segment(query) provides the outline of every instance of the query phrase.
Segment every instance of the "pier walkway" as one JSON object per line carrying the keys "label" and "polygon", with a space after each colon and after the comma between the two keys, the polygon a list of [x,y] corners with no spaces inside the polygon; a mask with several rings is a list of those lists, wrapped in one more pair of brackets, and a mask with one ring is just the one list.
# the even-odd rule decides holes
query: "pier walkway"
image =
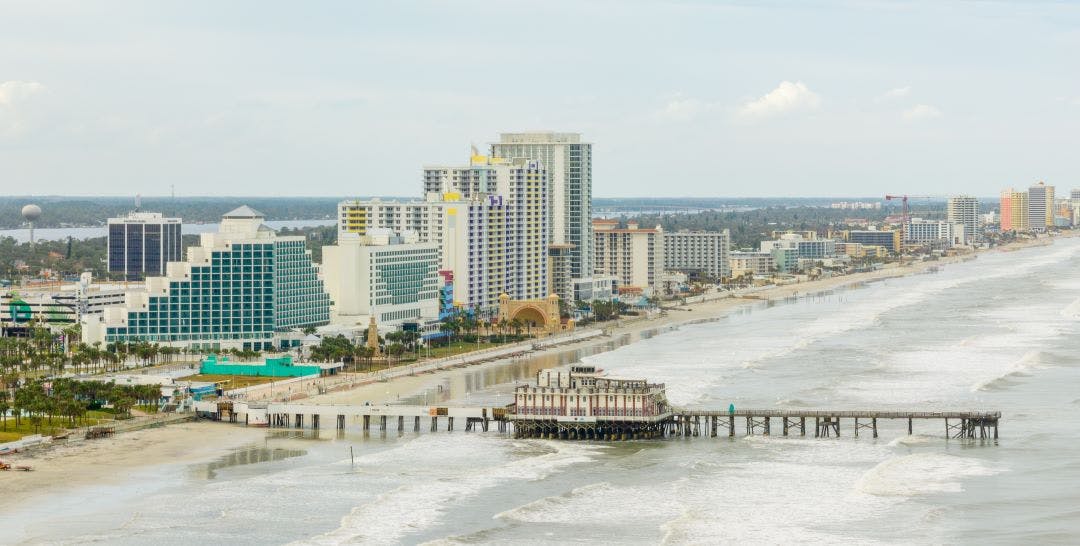
{"label": "pier walkway", "polygon": [[409,427],[418,433],[423,421],[431,431],[442,430],[452,431],[463,423],[466,431],[488,431],[491,423],[495,423],[499,432],[513,433],[515,437],[615,440],[672,437],[718,437],[725,428],[727,437],[734,437],[740,428],[748,435],[807,435],[809,425],[814,437],[839,437],[847,427],[856,438],[863,432],[878,438],[878,420],[907,421],[907,433],[913,435],[916,421],[935,421],[944,428],[947,438],[997,438],[1001,412],[953,411],[938,412],[887,410],[821,410],[740,409],[733,411],[683,408],[672,408],[658,415],[640,416],[599,415],[587,417],[560,415],[557,410],[548,415],[527,415],[514,413],[514,406],[344,405],[302,404],[276,402],[254,403],[224,401],[198,403],[196,409],[201,416],[219,420],[279,428],[333,428],[341,430],[355,426],[366,432],[377,426],[380,431],[389,430],[392,422],[400,433]]}
{"label": "pier walkway", "polygon": [[998,438],[998,424],[1001,416],[1001,412],[955,411],[938,412],[883,410],[812,410],[743,409],[731,411],[698,409],[672,408],[672,420],[669,426],[672,434],[698,436],[706,429],[711,437],[717,437],[718,428],[727,428],[728,436],[735,436],[737,418],[743,421],[747,436],[759,432],[764,435],[770,435],[772,420],[778,419],[784,437],[795,431],[805,437],[807,421],[813,419],[814,437],[841,436],[841,420],[847,420],[851,423],[854,436],[858,437],[861,430],[869,430],[874,438],[878,438],[878,420],[907,420],[908,434],[913,434],[915,421],[942,421],[948,438]]}

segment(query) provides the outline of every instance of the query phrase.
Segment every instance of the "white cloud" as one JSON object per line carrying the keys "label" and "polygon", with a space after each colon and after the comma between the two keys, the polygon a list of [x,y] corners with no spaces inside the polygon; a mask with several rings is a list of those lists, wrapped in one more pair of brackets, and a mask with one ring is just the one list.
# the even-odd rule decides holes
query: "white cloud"
{"label": "white cloud", "polygon": [[783,81],[773,90],[759,98],[745,103],[738,111],[739,115],[746,118],[760,118],[776,116],[792,112],[817,109],[820,105],[820,97],[809,89],[802,81],[797,82]]}
{"label": "white cloud", "polygon": [[11,106],[17,103],[25,100],[44,91],[46,87],[39,82],[29,81],[13,81],[0,82],[0,105],[6,105]]}
{"label": "white cloud", "polygon": [[885,102],[902,99],[908,97],[911,93],[911,86],[906,86],[904,87],[892,89],[875,98],[875,102]]}
{"label": "white cloud", "polygon": [[942,116],[942,112],[936,108],[932,106],[924,104],[917,104],[917,105],[903,112],[903,117],[906,119],[911,121],[937,118]]}
{"label": "white cloud", "polygon": [[710,103],[694,98],[685,96],[680,93],[677,93],[670,98],[663,108],[655,113],[655,117],[662,120],[673,121],[687,121],[695,118],[713,109],[714,105]]}

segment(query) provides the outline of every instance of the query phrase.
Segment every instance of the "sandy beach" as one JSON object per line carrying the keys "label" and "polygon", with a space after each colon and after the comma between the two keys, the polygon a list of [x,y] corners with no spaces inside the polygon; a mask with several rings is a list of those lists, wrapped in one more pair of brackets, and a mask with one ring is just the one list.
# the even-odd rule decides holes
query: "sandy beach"
{"label": "sandy beach", "polygon": [[[137,470],[158,464],[194,463],[212,460],[234,449],[262,440],[267,432],[263,429],[209,422],[191,422],[121,434],[112,438],[99,440],[76,440],[42,450],[3,456],[5,462],[34,467],[32,472],[0,472],[0,511],[36,496],[61,492],[72,488],[119,482]],[[721,317],[739,307],[759,303],[763,300],[778,300],[814,294],[876,281],[924,272],[928,269],[975,258],[980,252],[932,261],[895,265],[875,271],[828,278],[803,283],[765,288],[754,292],[752,297],[731,297],[684,306],[649,318],[629,319],[602,325],[607,335],[575,343],[532,352],[523,357],[493,361],[464,368],[455,368],[359,386],[350,390],[329,393],[308,398],[305,403],[329,404],[390,403],[438,389],[440,385],[460,379],[465,374],[485,370],[496,370],[510,363],[535,362],[551,362],[553,356],[584,349],[599,352],[612,345],[613,338],[628,335],[635,341],[643,332],[675,329],[684,324]],[[1052,238],[1016,243],[992,249],[987,252],[1015,251],[1025,247],[1050,244]]]}

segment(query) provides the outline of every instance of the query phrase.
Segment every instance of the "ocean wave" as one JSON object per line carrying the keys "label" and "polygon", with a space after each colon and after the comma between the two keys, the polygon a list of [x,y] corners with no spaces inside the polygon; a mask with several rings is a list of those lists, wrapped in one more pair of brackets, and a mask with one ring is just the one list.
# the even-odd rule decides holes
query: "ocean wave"
{"label": "ocean wave", "polygon": [[[517,481],[539,481],[570,466],[592,461],[601,450],[601,446],[563,442],[516,442],[517,447],[531,446],[553,449],[548,452],[478,469],[474,464],[440,465],[441,471],[450,475],[438,477],[404,476],[407,482],[369,502],[356,507],[342,519],[336,530],[299,541],[293,544],[339,544],[361,542],[386,543],[401,541],[407,535],[424,530],[440,522],[444,514],[454,503],[506,482]],[[454,451],[454,459],[460,461],[492,460],[491,455],[473,458]],[[457,442],[455,449],[463,448],[471,443],[489,444],[471,436],[466,442]],[[424,450],[418,450],[413,446],[408,459],[410,466],[417,464],[413,458]],[[436,455],[445,460],[449,451],[440,450]]]}
{"label": "ocean wave", "polygon": [[909,497],[940,493],[955,493],[963,491],[963,479],[999,474],[1001,470],[988,466],[977,459],[934,453],[919,453],[887,459],[863,474],[855,483],[855,490],[860,493],[881,497]]}
{"label": "ocean wave", "polygon": [[1042,361],[1041,359],[1042,351],[1034,350],[1026,353],[1008,369],[1002,373],[994,377],[978,382],[971,387],[971,392],[995,390],[1007,387],[1013,378],[1026,376],[1030,372],[1035,369],[1042,367]]}

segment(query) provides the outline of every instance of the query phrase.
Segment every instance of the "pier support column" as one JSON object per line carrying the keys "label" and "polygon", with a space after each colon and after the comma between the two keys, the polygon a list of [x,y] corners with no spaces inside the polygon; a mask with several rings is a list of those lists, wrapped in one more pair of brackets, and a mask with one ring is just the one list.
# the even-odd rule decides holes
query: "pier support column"
{"label": "pier support column", "polygon": [[404,428],[404,416],[398,416],[398,432],[403,432]]}
{"label": "pier support column", "polygon": [[370,427],[370,415],[363,415],[363,421],[362,428],[364,432],[365,432],[369,431]]}
{"label": "pier support column", "polygon": [[872,424],[873,438],[878,438],[877,420],[876,416],[875,418],[872,418]]}
{"label": "pier support column", "polygon": [[784,437],[788,436],[789,430],[789,421],[787,417],[782,417],[782,433]]}
{"label": "pier support column", "polygon": [[432,416],[431,419],[431,431],[434,432],[438,430],[437,428],[438,426],[437,424],[438,420],[437,416]]}
{"label": "pier support column", "polygon": [[448,431],[453,431],[454,420],[453,417],[448,417]]}
{"label": "pier support column", "polygon": [[816,417],[815,418],[815,438],[820,437],[821,433],[820,418]]}
{"label": "pier support column", "polygon": [[994,429],[993,434],[993,439],[996,440],[998,439],[998,422],[999,421],[995,420],[993,426]]}
{"label": "pier support column", "polygon": [[859,435],[859,426],[858,417],[854,418],[854,426],[855,424],[854,431],[854,436],[857,438]]}
{"label": "pier support column", "polygon": [[913,434],[913,419],[909,417],[908,420],[908,434],[911,435]]}
{"label": "pier support column", "polygon": [[711,419],[710,429],[710,433],[713,438],[717,437],[717,430],[718,422],[717,424],[718,417],[714,416]]}
{"label": "pier support column", "polygon": [[769,437],[770,433],[770,424],[771,418],[767,416],[765,417],[764,418],[764,435]]}
{"label": "pier support column", "polygon": [[800,418],[800,435],[805,437],[806,433],[805,428],[806,424],[806,420],[805,416],[801,417]]}
{"label": "pier support column", "polygon": [[419,432],[420,428],[420,416],[415,416],[414,419],[414,432]]}
{"label": "pier support column", "polygon": [[295,428],[303,428],[303,415],[301,414],[295,414]]}
{"label": "pier support column", "polygon": [[735,419],[734,415],[729,415],[729,437],[733,437],[735,436],[734,427]]}
{"label": "pier support column", "polygon": [[344,430],[345,428],[346,419],[345,415],[338,415],[337,418],[337,423],[336,428],[339,430]]}
{"label": "pier support column", "polygon": [[316,430],[320,429],[320,415],[318,414],[313,414],[312,417],[312,428]]}
{"label": "pier support column", "polygon": [[382,415],[381,417],[380,415],[380,430],[382,431],[386,431],[387,427],[387,417],[386,415]]}

